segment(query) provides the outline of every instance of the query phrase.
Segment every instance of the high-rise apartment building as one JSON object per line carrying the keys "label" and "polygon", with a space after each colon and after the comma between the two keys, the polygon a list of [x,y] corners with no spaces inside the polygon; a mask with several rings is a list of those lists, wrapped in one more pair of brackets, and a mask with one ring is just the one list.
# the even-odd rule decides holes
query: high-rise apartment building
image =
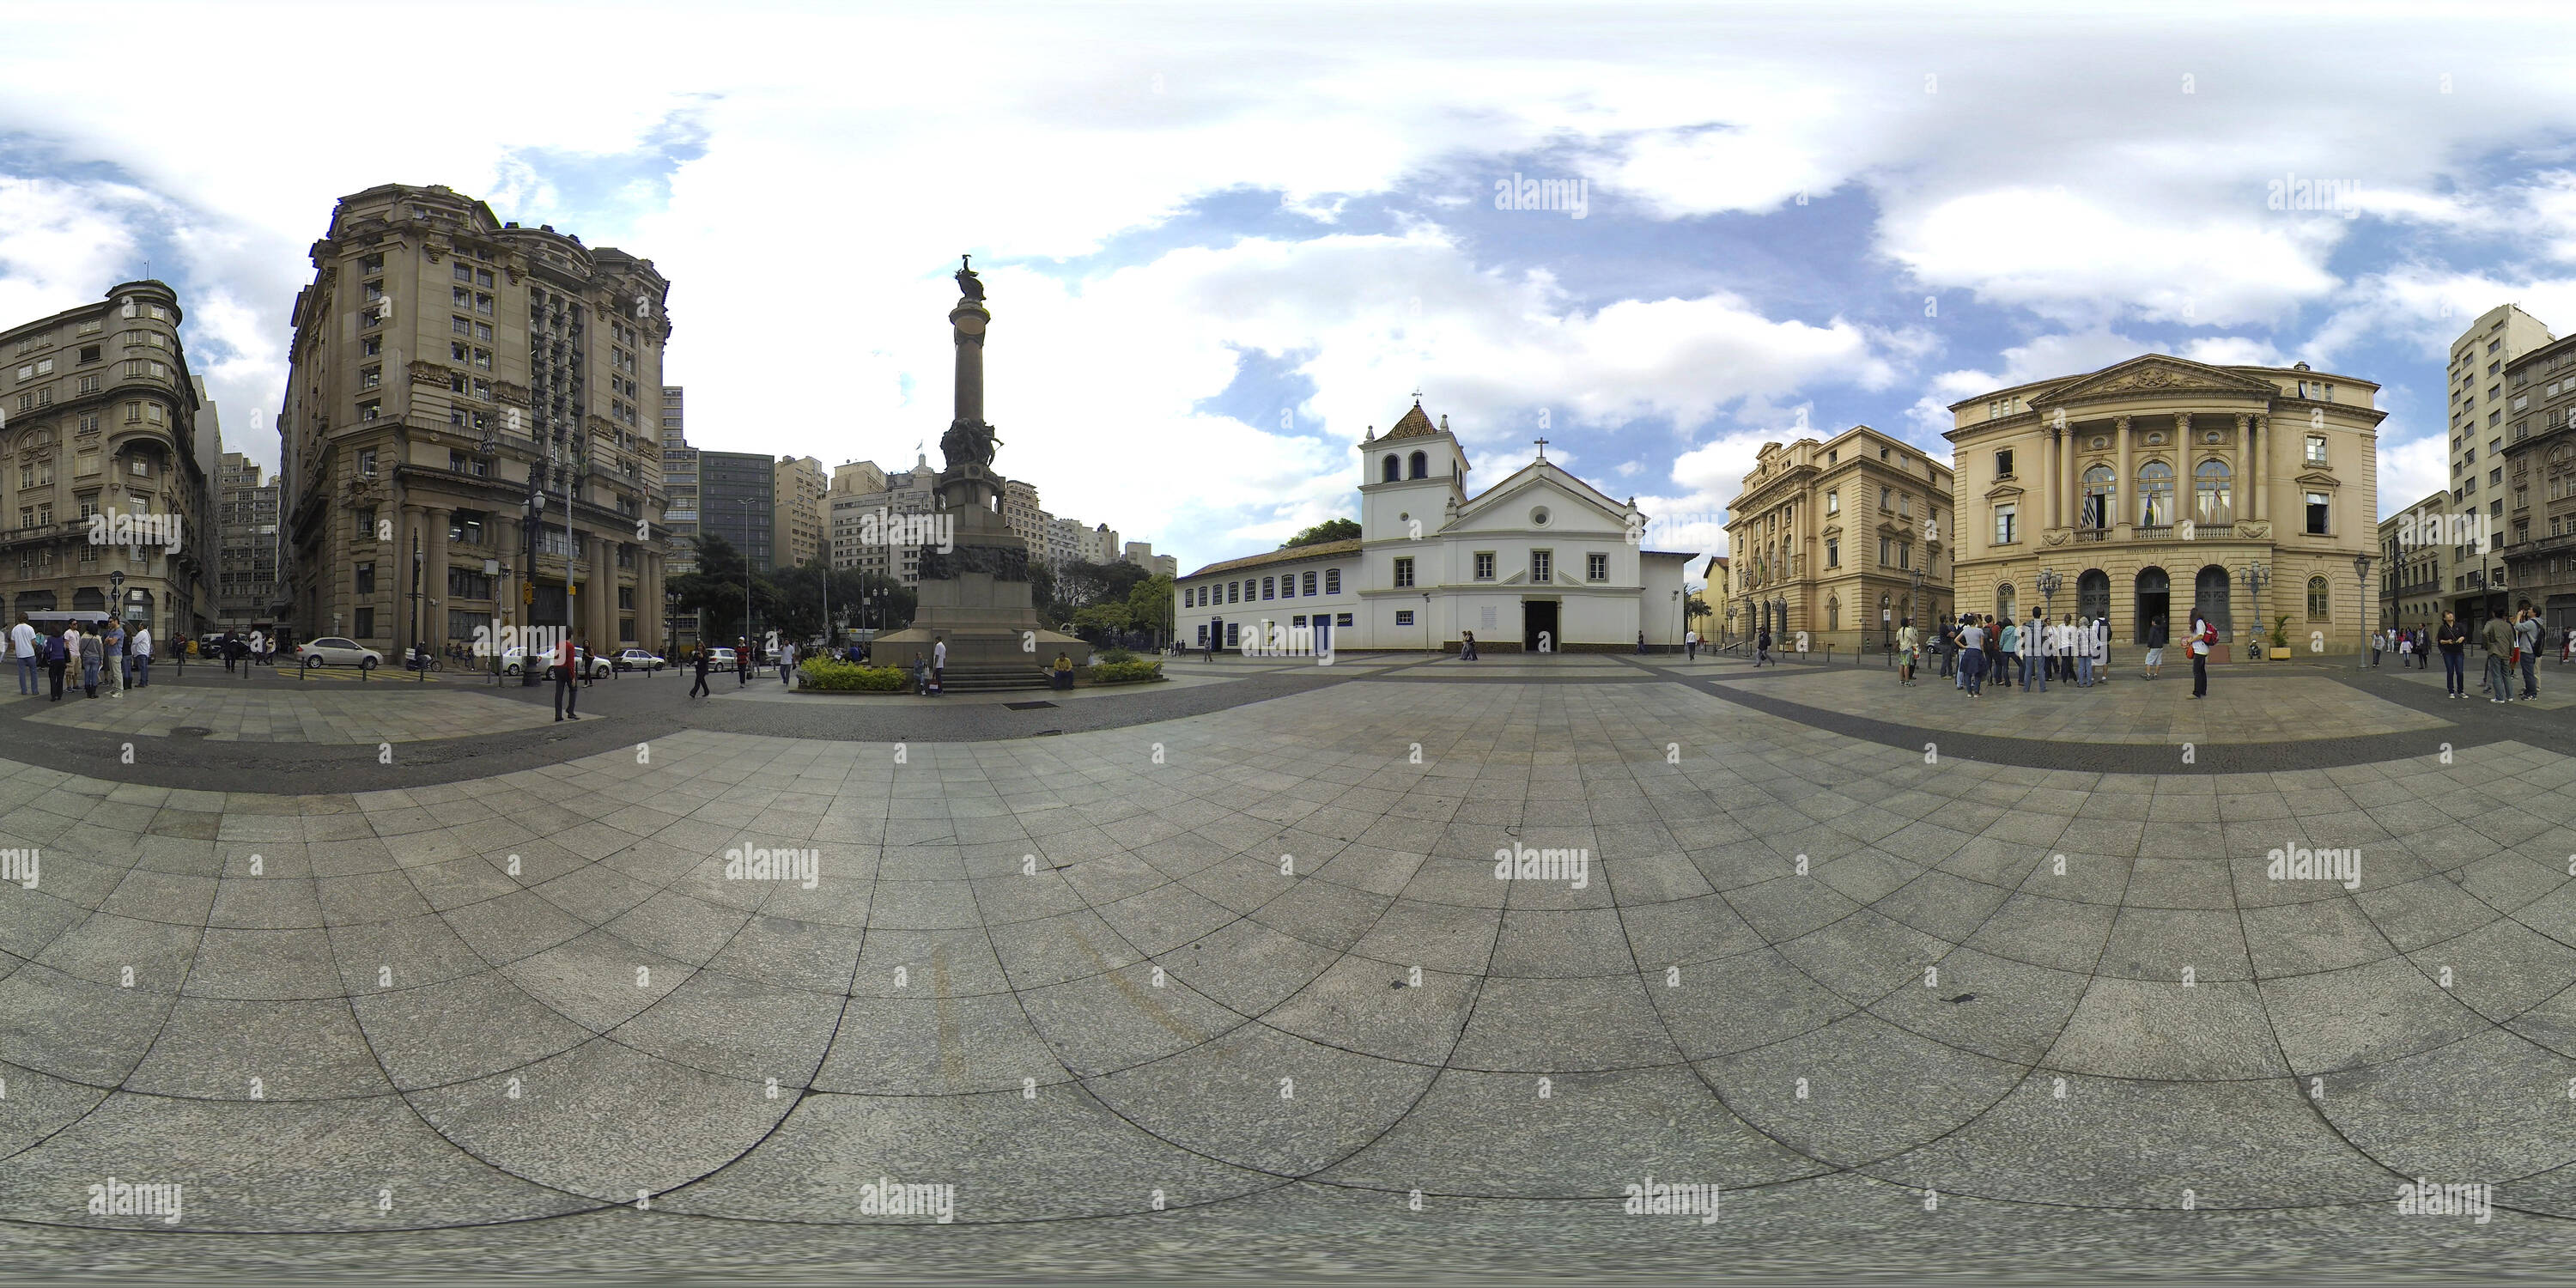
{"label": "high-rise apartment building", "polygon": [[1051,519],[1042,508],[1038,490],[1033,484],[1017,479],[1005,479],[1002,501],[1002,513],[1006,526],[1025,543],[1032,557],[1043,559],[1046,544],[1045,524]]}
{"label": "high-rise apartment building", "polygon": [[775,568],[776,459],[764,454],[701,450],[698,457],[700,498],[699,523],[701,533],[721,537],[746,559],[752,572],[766,572]]}
{"label": "high-rise apartment building", "polygon": [[279,590],[280,488],[276,479],[263,480],[263,467],[239,452],[227,452],[222,455],[218,473],[219,492],[216,621],[220,627],[241,630],[274,624]]}
{"label": "high-rise apartment building", "polygon": [[698,533],[698,452],[688,444],[685,434],[684,388],[680,386],[663,386],[660,430],[666,503],[663,526],[665,570],[669,578],[696,570],[696,537]]}
{"label": "high-rise apartment building", "polygon": [[2507,371],[2520,357],[2552,342],[2552,334],[2542,322],[2511,303],[2484,312],[2452,342],[2447,373],[2447,393],[2451,503],[2456,514],[2481,516],[2484,536],[2450,565],[2456,587],[2449,600],[2465,621],[2483,620],[2489,608],[2507,603],[2507,566],[2502,549],[2505,517],[2500,468],[2506,447],[2506,422],[2510,397],[2507,388]]}
{"label": "high-rise apartment building", "polygon": [[214,613],[213,490],[198,450],[202,421],[214,413],[187,365],[180,329],[185,316],[172,289],[159,281],[118,284],[103,300],[0,332],[0,397],[7,412],[1,436],[13,460],[0,464],[0,516],[14,512],[15,524],[0,531],[0,570],[9,570],[10,614],[109,615],[111,599],[122,600],[122,620],[167,634],[203,631]]}
{"label": "high-rise apartment building", "polygon": [[780,457],[773,473],[773,530],[772,547],[778,568],[799,566],[823,553],[826,527],[828,481],[820,460],[812,457]]}
{"label": "high-rise apartment building", "polygon": [[1059,567],[1084,558],[1084,546],[1091,531],[1077,520],[1066,516],[1050,519],[1046,532],[1046,556],[1049,562]]}
{"label": "high-rise apartment building", "polygon": [[661,439],[647,399],[659,400],[668,283],[648,261],[553,230],[499,222],[484,203],[441,186],[384,185],[342,198],[312,255],[316,278],[297,298],[287,393],[280,417],[293,622],[301,635],[339,635],[375,643],[470,641],[486,625],[572,626],[598,649],[664,646]]}
{"label": "high-rise apartment building", "polygon": [[934,512],[937,471],[930,467],[925,455],[918,455],[914,469],[889,475],[869,461],[838,466],[828,504],[836,570],[856,570],[870,577],[895,579],[906,585],[916,584],[918,544],[888,542],[885,537],[896,530],[890,521],[911,516],[929,516]]}

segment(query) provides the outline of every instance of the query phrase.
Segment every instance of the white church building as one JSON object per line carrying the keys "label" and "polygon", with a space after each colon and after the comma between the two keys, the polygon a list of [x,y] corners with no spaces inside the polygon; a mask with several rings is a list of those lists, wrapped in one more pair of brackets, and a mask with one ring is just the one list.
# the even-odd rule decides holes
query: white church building
{"label": "white church building", "polygon": [[1360,445],[1360,538],[1285,549],[1208,565],[1175,582],[1177,634],[1184,647],[1263,648],[1279,633],[1310,632],[1317,649],[1458,651],[1464,634],[1473,634],[1481,651],[1635,651],[1640,638],[1660,652],[1678,648],[1684,632],[1684,580],[1692,553],[1642,550],[1647,518],[1632,502],[1618,502],[1543,457],[1538,459],[1471,498],[1466,457],[1443,416],[1437,426],[1417,402],[1384,437],[1371,434]]}

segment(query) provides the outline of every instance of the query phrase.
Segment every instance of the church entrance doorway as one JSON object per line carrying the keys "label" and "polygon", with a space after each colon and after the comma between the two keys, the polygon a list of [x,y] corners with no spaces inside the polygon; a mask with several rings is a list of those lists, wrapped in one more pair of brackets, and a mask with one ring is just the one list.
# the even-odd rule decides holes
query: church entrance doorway
{"label": "church entrance doorway", "polygon": [[1524,622],[1524,648],[1529,651],[1562,651],[1563,640],[1559,630],[1559,602],[1555,600],[1524,599],[1522,603]]}

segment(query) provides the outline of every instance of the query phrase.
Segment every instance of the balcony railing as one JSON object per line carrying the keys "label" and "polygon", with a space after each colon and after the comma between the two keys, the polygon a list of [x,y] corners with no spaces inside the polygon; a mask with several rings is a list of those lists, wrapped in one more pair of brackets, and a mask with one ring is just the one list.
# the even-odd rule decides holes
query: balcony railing
{"label": "balcony railing", "polygon": [[2108,530],[2103,528],[2076,527],[2073,531],[2073,540],[2080,543],[2085,542],[2101,542],[2107,540]]}
{"label": "balcony railing", "polygon": [[2174,530],[2173,525],[2138,525],[2133,530],[2134,540],[2168,540],[2172,538]]}

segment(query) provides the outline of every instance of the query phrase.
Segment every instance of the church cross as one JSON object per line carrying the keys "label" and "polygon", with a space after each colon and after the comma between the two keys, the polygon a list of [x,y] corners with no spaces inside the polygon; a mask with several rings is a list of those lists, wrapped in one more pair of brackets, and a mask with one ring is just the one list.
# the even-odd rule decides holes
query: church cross
{"label": "church cross", "polygon": [[1538,448],[1538,460],[1545,461],[1544,450],[1550,440],[1543,436],[1534,440]]}

